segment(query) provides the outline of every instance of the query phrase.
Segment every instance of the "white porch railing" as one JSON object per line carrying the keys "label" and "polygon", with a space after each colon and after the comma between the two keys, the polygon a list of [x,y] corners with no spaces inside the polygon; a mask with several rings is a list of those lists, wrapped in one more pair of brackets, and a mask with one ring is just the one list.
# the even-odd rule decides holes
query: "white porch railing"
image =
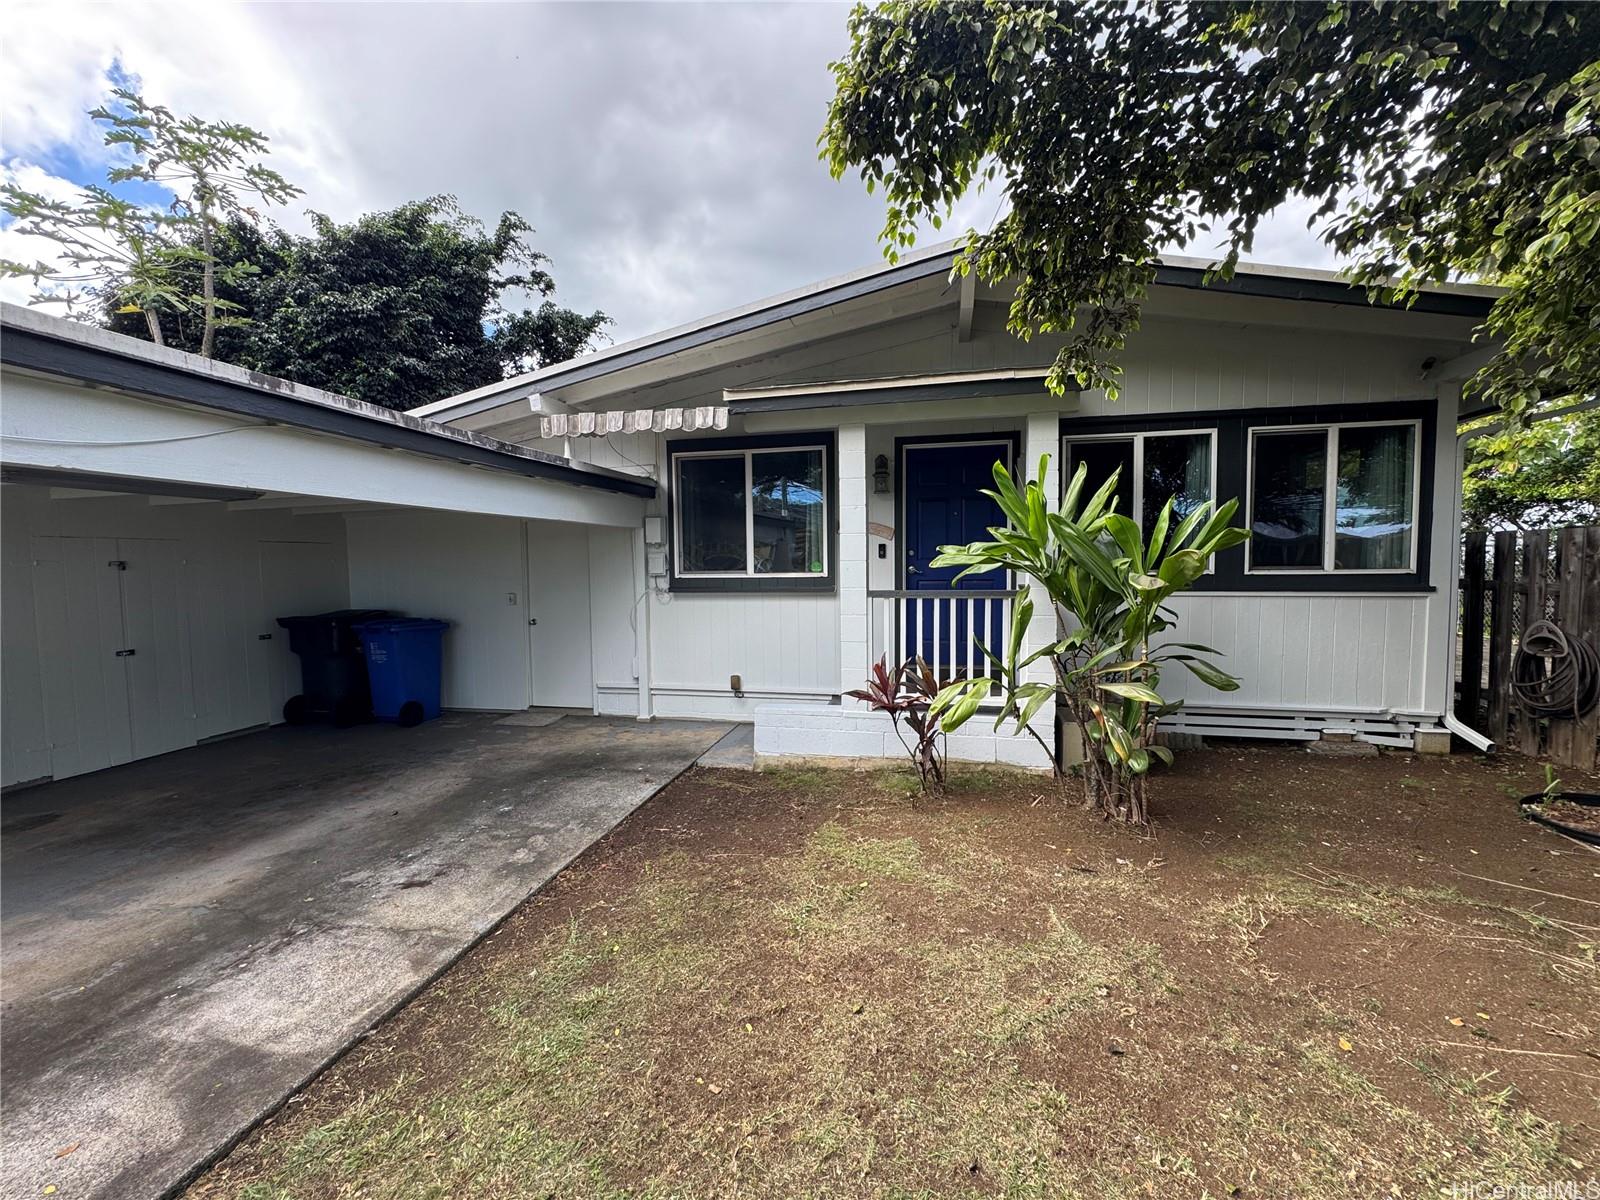
{"label": "white porch railing", "polygon": [[871,661],[886,656],[891,666],[919,654],[927,661],[938,679],[998,677],[998,672],[978,648],[978,640],[1003,659],[1008,638],[1014,590],[929,590],[868,591]]}

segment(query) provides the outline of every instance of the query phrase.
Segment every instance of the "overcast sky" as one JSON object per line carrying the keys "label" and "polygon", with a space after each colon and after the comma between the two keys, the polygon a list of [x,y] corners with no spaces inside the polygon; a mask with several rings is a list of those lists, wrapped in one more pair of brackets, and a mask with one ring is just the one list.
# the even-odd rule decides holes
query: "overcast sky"
{"label": "overcast sky", "polygon": [[[846,6],[830,4],[285,4],[11,3],[0,48],[0,169],[40,191],[104,179],[100,132],[85,116],[122,74],[138,79],[146,98],[180,112],[247,123],[272,138],[270,163],[307,193],[277,220],[304,229],[306,207],[342,219],[445,191],[486,222],[513,208],[536,226],[535,245],[553,257],[558,301],[580,310],[603,309],[616,318],[615,339],[625,340],[880,260],[881,204],[852,176],[835,183],[817,157],[816,141],[832,89],[827,64],[846,49]],[[1325,267],[1331,260],[1297,214],[1285,213],[1262,231],[1253,259]],[[986,224],[996,212],[993,195],[965,203],[946,230]],[[31,254],[0,229],[0,254],[27,259]],[[27,283],[0,282],[5,299],[26,299]]]}

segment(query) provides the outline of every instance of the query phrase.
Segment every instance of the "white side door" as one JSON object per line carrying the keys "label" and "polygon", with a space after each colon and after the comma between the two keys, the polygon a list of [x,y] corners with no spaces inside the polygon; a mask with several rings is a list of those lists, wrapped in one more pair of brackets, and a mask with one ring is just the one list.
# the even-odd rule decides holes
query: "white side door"
{"label": "white side door", "polygon": [[43,536],[32,538],[35,623],[51,775],[58,779],[128,762],[133,756],[124,650],[118,550],[115,539]]}
{"label": "white side door", "polygon": [[188,631],[188,597],[183,586],[183,562],[179,543],[173,540],[118,539],[117,558],[123,565],[116,573],[120,583],[127,696],[133,758],[153,756],[196,744],[195,713]]}
{"label": "white side door", "polygon": [[533,706],[593,709],[594,695],[588,532],[582,527],[550,522],[527,522],[532,700]]}

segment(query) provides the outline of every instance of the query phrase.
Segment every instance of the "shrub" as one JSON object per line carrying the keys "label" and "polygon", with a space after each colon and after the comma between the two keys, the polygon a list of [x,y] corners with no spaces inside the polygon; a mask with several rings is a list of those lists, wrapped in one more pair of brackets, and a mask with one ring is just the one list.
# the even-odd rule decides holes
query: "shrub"
{"label": "shrub", "polygon": [[[1021,482],[999,463],[994,467],[995,491],[984,491],[997,502],[1010,524],[989,529],[994,541],[943,547],[933,566],[964,566],[960,576],[1004,568],[1036,581],[1049,596],[1060,640],[1024,656],[1025,633],[1034,615],[1034,602],[1026,589],[1013,600],[1011,636],[1003,660],[981,642],[978,647],[998,670],[999,679],[961,680],[942,688],[931,712],[946,733],[962,726],[997,685],[1003,701],[994,728],[1014,720],[1018,731],[1038,736],[1028,723],[1054,697],[1078,727],[1085,757],[1082,774],[1085,804],[1111,819],[1147,824],[1146,777],[1153,760],[1171,763],[1171,750],[1154,743],[1158,722],[1182,705],[1165,701],[1159,691],[1162,668],[1176,662],[1213,688],[1235,690],[1239,681],[1209,660],[1220,653],[1206,646],[1155,640],[1175,627],[1176,615],[1166,603],[1204,574],[1214,554],[1245,541],[1248,531],[1229,525],[1238,505],[1233,499],[1216,509],[1207,501],[1176,522],[1169,500],[1144,540],[1134,520],[1115,512],[1116,473],[1080,507],[1087,472],[1080,465],[1057,511],[1052,511],[1040,481]],[[1024,681],[1025,669],[1040,659],[1050,660],[1055,682]],[[1048,456],[1039,463],[1041,480],[1048,466]]]}
{"label": "shrub", "polygon": [[[885,655],[874,665],[865,688],[851,691],[846,695],[866,702],[873,710],[888,713],[897,737],[911,759],[924,793],[942,790],[945,780],[944,734],[932,709],[936,698],[944,686],[921,656],[915,656],[890,669]],[[902,723],[913,737],[910,742],[902,732]]]}

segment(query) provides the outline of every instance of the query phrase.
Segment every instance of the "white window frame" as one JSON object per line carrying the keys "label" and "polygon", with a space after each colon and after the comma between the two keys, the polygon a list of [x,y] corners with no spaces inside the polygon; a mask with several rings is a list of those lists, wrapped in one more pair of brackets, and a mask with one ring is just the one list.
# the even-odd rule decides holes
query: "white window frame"
{"label": "white window frame", "polygon": [[[1246,461],[1246,528],[1254,528],[1254,470],[1257,435],[1261,433],[1325,433],[1324,525],[1322,566],[1314,568],[1290,568],[1256,567],[1253,562],[1253,539],[1246,542],[1246,575],[1270,577],[1297,575],[1404,575],[1416,573],[1421,539],[1423,535],[1420,504],[1422,440],[1422,421],[1409,419],[1250,426],[1248,430]],[[1412,428],[1411,493],[1410,501],[1411,527],[1408,566],[1392,568],[1339,568],[1334,565],[1337,528],[1337,476],[1339,433],[1345,429],[1381,427],[1398,428],[1408,426]]]}
{"label": "white window frame", "polygon": [[1143,528],[1144,496],[1144,439],[1153,437],[1207,436],[1209,444],[1209,501],[1215,508],[1217,492],[1217,431],[1214,427],[1145,430],[1083,434],[1065,433],[1061,439],[1062,483],[1063,495],[1071,480],[1072,462],[1070,447],[1077,443],[1119,441],[1133,441],[1133,474],[1132,513],[1127,514],[1135,523],[1142,535],[1148,532]]}
{"label": "white window frame", "polygon": [[[675,577],[686,579],[824,579],[829,577],[831,568],[830,558],[831,498],[828,484],[830,465],[827,445],[822,443],[736,448],[676,452],[669,451],[672,464],[672,485],[674,489],[673,518],[673,567]],[[784,572],[755,572],[753,477],[753,456],[757,454],[773,454],[797,451],[818,452],[822,459],[822,480],[821,491],[823,510],[821,549],[822,571]],[[682,559],[684,541],[682,531],[683,495],[680,464],[683,460],[712,458],[733,459],[742,457],[744,463],[745,535],[746,569],[741,572],[692,571],[684,569]]]}

